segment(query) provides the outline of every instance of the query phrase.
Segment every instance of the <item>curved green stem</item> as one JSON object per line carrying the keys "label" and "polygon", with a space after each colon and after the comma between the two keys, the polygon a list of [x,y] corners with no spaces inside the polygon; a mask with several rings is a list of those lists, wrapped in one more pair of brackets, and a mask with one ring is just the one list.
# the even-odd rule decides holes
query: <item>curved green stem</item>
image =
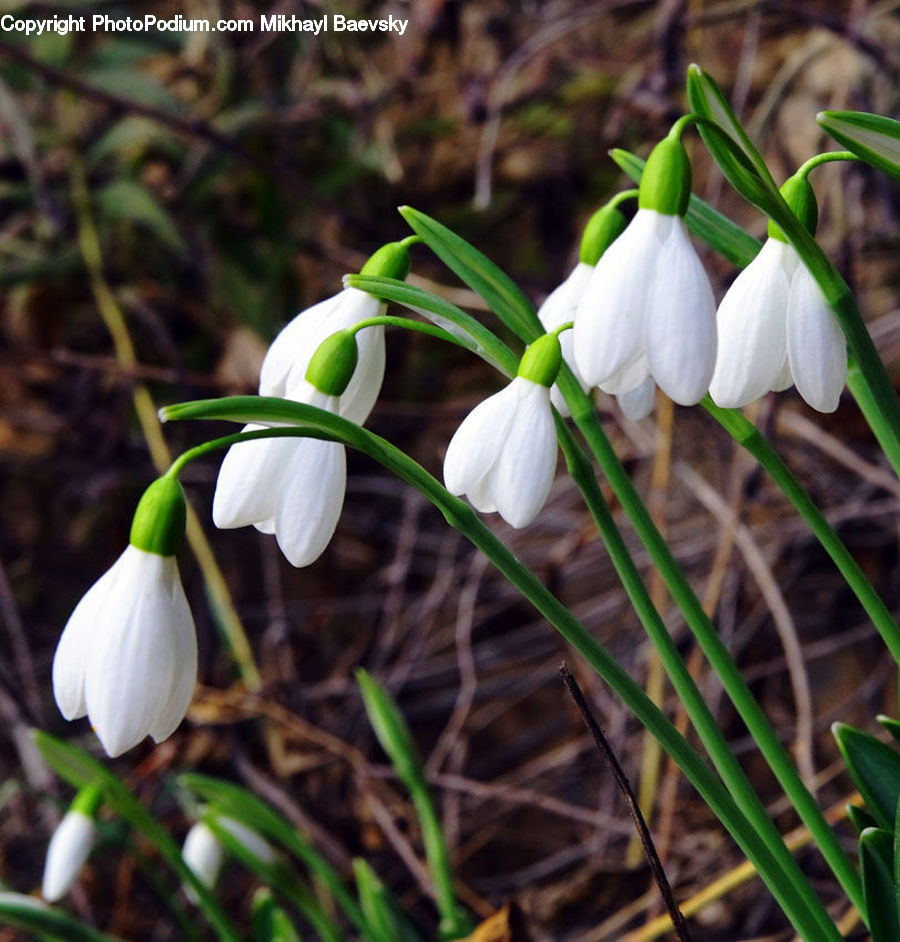
{"label": "curved green stem", "polygon": [[702,404],[707,410],[729,433],[741,445],[764,467],[810,528],[822,546],[828,553],[868,614],[894,659],[900,664],[900,628],[887,607],[839,537],[782,460],[753,424],[740,411],[720,408],[707,395]]}
{"label": "curved green stem", "polygon": [[393,315],[379,315],[359,321],[350,330],[354,334],[368,327],[379,326],[393,326],[430,335],[446,342],[450,342],[460,346],[464,346],[460,341],[447,331],[431,324]]}
{"label": "curved green stem", "polygon": [[628,516],[694,636],[770,767],[850,899],[865,913],[859,876],[836,836],[828,824],[820,807],[804,784],[795,766],[751,691],[649,514],[602,429],[593,404],[565,365],[556,381],[571,409],[573,418]]}
{"label": "curved green stem", "polygon": [[[822,905],[810,890],[802,896],[755,826],[750,824],[736,801],[690,745],[638,685],[557,598],[520,562],[464,502],[452,496],[436,479],[396,447],[360,427],[314,407],[279,399],[248,397],[169,405],[163,412],[166,419],[217,418],[243,422],[290,422],[335,434],[348,444],[369,455],[425,495],[443,514],[449,523],[464,534],[594,668],[643,724],[651,730],[756,867],[801,936],[810,942],[838,941],[840,937]],[[577,385],[569,370],[570,381]]]}
{"label": "curved green stem", "polygon": [[803,163],[797,170],[794,175],[795,177],[806,178],[812,170],[821,165],[826,163],[838,161],[852,161],[857,162],[861,159],[855,154],[849,151],[832,151],[815,155]]}
{"label": "curved green stem", "polygon": [[613,518],[588,460],[566,424],[557,415],[557,432],[570,475],[582,494],[633,607],[658,654],[665,670],[699,737],[723,781],[752,825],[763,839],[801,896],[815,899],[808,883],[788,849],[755,790],[732,752],[715,718],[697,687],[649,594]]}

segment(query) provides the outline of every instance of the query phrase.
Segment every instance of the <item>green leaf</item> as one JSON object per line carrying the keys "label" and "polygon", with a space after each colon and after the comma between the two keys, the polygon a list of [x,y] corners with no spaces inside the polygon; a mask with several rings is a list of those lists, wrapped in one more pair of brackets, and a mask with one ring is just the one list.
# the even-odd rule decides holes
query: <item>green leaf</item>
{"label": "green leaf", "polygon": [[859,836],[866,828],[878,827],[878,823],[874,816],[870,814],[864,809],[857,806],[848,804],[847,807],[848,818]]}
{"label": "green leaf", "polygon": [[63,942],[115,942],[116,937],[94,930],[63,910],[52,907],[33,897],[13,892],[0,892],[0,923]]}
{"label": "green leaf", "polygon": [[[711,247],[737,266],[744,267],[754,258],[761,248],[761,243],[746,232],[726,216],[692,193],[685,221],[690,230]],[[610,156],[627,175],[636,182],[640,182],[645,161],[639,157],[627,151],[617,148],[610,151]]]}
{"label": "green leaf", "polygon": [[900,721],[894,719],[883,715],[878,715],[876,718],[877,722],[881,725],[892,735],[894,739],[900,742]]}
{"label": "green leaf", "polygon": [[284,911],[276,904],[270,891],[265,887],[261,887],[254,895],[252,906],[252,920],[251,925],[253,942],[301,942],[300,937]]}
{"label": "green leaf", "polygon": [[873,942],[896,942],[900,929],[893,873],[893,840],[890,832],[877,828],[870,828],[863,831],[859,841],[861,871],[867,910],[868,923]]}
{"label": "green leaf", "polygon": [[272,839],[302,860],[314,877],[326,886],[347,916],[366,938],[366,923],[359,906],[343,883],[339,874],[311,843],[301,836],[291,824],[269,806],[244,788],[223,780],[194,773],[184,773],[179,778],[180,785],[207,801],[220,814],[234,818],[260,834]]}
{"label": "green leaf", "polygon": [[114,154],[133,160],[139,157],[150,147],[165,154],[177,157],[183,155],[185,148],[181,139],[158,122],[142,116],[131,115],[117,122],[90,147],[87,154],[87,160],[92,163],[97,163]]}
{"label": "green leaf", "polygon": [[373,295],[383,300],[401,304],[425,317],[435,325],[447,331],[465,347],[508,376],[515,375],[518,364],[518,357],[486,327],[474,317],[453,304],[423,289],[395,279],[353,274],[345,276],[345,284]]}
{"label": "green leaf", "polygon": [[180,254],[185,254],[186,245],[171,215],[149,191],[139,184],[131,180],[119,179],[102,188],[97,195],[98,208],[109,219],[124,219],[143,225],[160,239],[167,246]]}
{"label": "green leaf", "polygon": [[370,930],[379,942],[401,942],[401,936],[395,920],[390,900],[383,884],[368,863],[359,857],[352,862],[361,906]]}
{"label": "green leaf", "polygon": [[512,280],[482,253],[451,230],[430,217],[408,206],[402,206],[399,211],[411,227],[442,261],[466,284],[481,296],[502,322],[522,339],[529,342],[544,332],[533,305]]}
{"label": "green leaf", "polygon": [[875,816],[882,828],[892,833],[894,829],[894,819],[900,797],[900,754],[871,735],[846,724],[837,723],[832,726],[833,734],[844,757],[850,774],[866,803],[866,810]]}
{"label": "green leaf", "polygon": [[868,163],[895,177],[900,177],[900,121],[869,113],[849,111],[823,111],[817,117],[818,124],[839,143]]}

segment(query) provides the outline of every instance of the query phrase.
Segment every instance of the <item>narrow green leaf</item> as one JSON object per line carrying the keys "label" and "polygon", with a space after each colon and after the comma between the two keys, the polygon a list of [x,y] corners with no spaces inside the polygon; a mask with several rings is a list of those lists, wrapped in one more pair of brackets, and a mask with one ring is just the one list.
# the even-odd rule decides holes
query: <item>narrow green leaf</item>
{"label": "narrow green leaf", "polygon": [[275,902],[270,890],[266,887],[261,887],[254,895],[252,906],[252,918],[251,925],[253,942],[301,942],[300,937],[284,911]]}
{"label": "narrow green leaf", "polygon": [[876,719],[882,727],[886,729],[896,741],[900,742],[900,721],[894,719],[883,715],[878,715]]}
{"label": "narrow green leaf", "polygon": [[844,757],[850,774],[866,803],[866,810],[875,816],[882,828],[892,833],[894,829],[894,818],[900,798],[900,754],[871,735],[846,724],[837,723],[832,726],[833,734]]}
{"label": "narrow green leaf", "polygon": [[818,124],[839,143],[868,163],[895,177],[900,177],[900,121],[874,114],[850,111],[823,111],[817,117]]}
{"label": "narrow green leaf", "polygon": [[[754,258],[761,248],[761,243],[746,232],[726,216],[692,193],[690,198],[688,211],[684,221],[692,232],[734,264],[744,268]],[[610,155],[620,168],[636,183],[640,182],[645,162],[642,158],[627,151],[616,148],[611,151]]]}
{"label": "narrow green leaf", "polygon": [[879,828],[870,828],[863,831],[859,841],[861,871],[872,942],[895,942],[900,936],[900,928],[893,875],[893,840],[890,833]]}
{"label": "narrow green leaf", "polygon": [[455,305],[423,289],[395,279],[353,274],[345,277],[345,284],[373,295],[383,300],[400,304],[420,314],[437,326],[446,330],[464,346],[506,375],[515,375],[519,358],[486,327],[474,317]]}
{"label": "narrow green leaf", "polygon": [[60,940],[64,942],[116,942],[116,937],[94,930],[63,910],[48,905],[33,897],[13,892],[0,892],[0,923],[48,938]]}
{"label": "narrow green leaf", "polygon": [[135,181],[123,179],[118,179],[102,188],[97,195],[98,208],[107,219],[123,219],[142,225],[171,249],[182,255],[186,250],[186,245],[171,215],[149,191]]}
{"label": "narrow green leaf", "polygon": [[878,823],[874,816],[858,806],[848,804],[847,807],[848,818],[859,836],[867,828],[877,827]]}
{"label": "narrow green leaf", "polygon": [[370,930],[379,942],[401,942],[401,936],[395,920],[390,900],[381,881],[367,862],[359,857],[352,862],[361,906]]}
{"label": "narrow green leaf", "polygon": [[443,262],[466,284],[484,299],[492,311],[518,336],[529,342],[544,332],[533,305],[512,280],[481,252],[448,228],[430,217],[408,206],[403,206],[398,210],[410,226]]}

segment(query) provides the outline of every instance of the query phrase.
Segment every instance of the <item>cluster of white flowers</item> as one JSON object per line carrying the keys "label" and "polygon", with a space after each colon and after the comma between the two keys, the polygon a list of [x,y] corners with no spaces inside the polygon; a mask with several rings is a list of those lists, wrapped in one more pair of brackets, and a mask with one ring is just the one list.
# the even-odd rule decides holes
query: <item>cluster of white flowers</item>
{"label": "cluster of white flowers", "polygon": [[[443,474],[449,492],[466,496],[479,512],[497,512],[514,527],[524,527],[537,516],[551,489],[558,457],[553,406],[568,414],[555,382],[562,360],[569,364],[585,392],[594,387],[617,396],[625,415],[637,421],[651,412],[657,385],[675,402],[691,406],[709,393],[720,407],[740,407],[761,395],[793,384],[810,404],[823,412],[835,409],[846,378],[846,344],[814,279],[775,226],[760,254],[735,281],[717,310],[710,284],[683,223],[690,196],[690,164],[677,133],[660,142],[648,158],[638,194],[639,209],[627,227],[615,201],[596,214],[587,227],[577,267],[542,305],[538,315],[546,332],[527,348],[515,379],[468,414],[448,445]],[[164,477],[149,489],[136,515],[130,546],[78,604],[64,631],[53,663],[55,699],[68,720],[88,715],[107,753],[116,756],[149,735],[158,741],[170,735],[186,713],[196,681],[197,649],[194,627],[173,556],[184,531],[184,499],[176,479]],[[343,444],[310,438],[283,437],[235,443],[222,462],[213,503],[213,520],[220,529],[250,525],[275,536],[286,558],[297,567],[310,564],[323,552],[334,532],[343,506],[347,463]],[[380,391],[385,367],[384,326],[367,322],[383,313],[385,303],[353,287],[298,314],[273,341],[262,366],[259,393],[320,407],[357,424],[366,420]],[[409,261],[405,243],[389,243],[372,257],[362,273],[406,278]],[[806,178],[793,178],[782,191],[809,229],[815,229],[815,201]]]}

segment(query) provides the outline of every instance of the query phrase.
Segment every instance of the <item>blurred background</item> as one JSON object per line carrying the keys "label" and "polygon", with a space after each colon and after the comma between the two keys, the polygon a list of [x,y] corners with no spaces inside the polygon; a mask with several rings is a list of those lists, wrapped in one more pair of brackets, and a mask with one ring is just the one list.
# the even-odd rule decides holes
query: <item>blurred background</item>
{"label": "blurred background", "polygon": [[[26,731],[35,725],[97,751],[86,721],[66,725],[51,698],[50,664],[61,629],[79,597],[123,550],[134,507],[165,447],[152,413],[165,402],[254,391],[266,345],[295,312],[331,294],[380,244],[409,234],[395,207],[409,203],[457,230],[508,271],[537,303],[570,271],[585,219],[626,181],[606,154],[614,146],[645,154],[683,111],[685,67],[696,60],[720,82],[780,181],[826,143],[814,122],[818,110],[850,108],[899,116],[900,3],[707,0],[398,1],[382,4],[59,1],[0,4],[17,17],[154,15],[209,19],[333,13],[408,18],[406,34],[93,32],[35,37],[0,31],[0,840],[0,885],[26,893],[38,887],[47,839],[70,794],[35,758]],[[217,461],[193,464],[183,478],[210,547],[183,551],[180,564],[200,636],[200,689],[185,724],[163,745],[144,744],[111,764],[180,840],[188,826],[171,786],[176,773],[193,768],[245,784],[300,826],[345,874],[352,856],[366,856],[428,937],[437,919],[415,861],[422,859],[415,816],[366,723],[352,670],[363,665],[392,691],[412,726],[440,807],[466,904],[481,919],[513,900],[523,916],[512,940],[633,940],[658,903],[623,804],[557,677],[563,658],[577,675],[635,786],[649,760],[640,729],[553,633],[426,503],[372,463],[352,455],[346,509],[328,551],[309,569],[292,570],[271,540],[250,529],[216,532],[209,518]],[[601,403],[606,429],[766,709],[826,805],[839,809],[851,791],[827,728],[836,718],[866,726],[878,711],[896,715],[896,684],[879,639],[831,565],[769,482],[702,411],[659,406],[652,418],[635,426]],[[755,415],[894,608],[898,605],[898,488],[848,396],[833,417],[817,416],[792,392],[762,402]],[[829,165],[815,172],[823,246],[853,286],[887,364],[896,373],[900,346],[898,186],[866,168]],[[569,480],[561,477],[538,521],[521,533],[490,523],[638,678],[648,673],[642,633]],[[390,334],[385,390],[368,424],[438,474],[448,438],[469,408],[501,384],[489,367],[425,337]],[[650,820],[677,896],[684,901],[742,859],[704,804],[662,761]],[[121,834],[113,829],[69,900],[81,918],[130,940],[179,938]],[[707,906],[692,923],[697,940],[791,939],[785,919],[753,878]],[[730,191],[695,141],[695,191],[762,237],[766,221]],[[704,688],[761,794],[775,802],[777,790],[701,666]],[[413,279],[476,312],[483,307],[423,247],[413,248]],[[227,908],[245,919],[253,883],[234,866],[219,884]],[[799,850],[801,863],[839,915],[846,905],[815,851]],[[223,429],[212,424],[165,427],[164,442],[174,454]],[[687,656],[693,648],[623,520],[630,544]],[[719,297],[734,273],[727,263],[703,251]],[[798,824],[776,801],[772,810],[785,832]],[[246,636],[249,648],[235,660],[225,639]]]}

